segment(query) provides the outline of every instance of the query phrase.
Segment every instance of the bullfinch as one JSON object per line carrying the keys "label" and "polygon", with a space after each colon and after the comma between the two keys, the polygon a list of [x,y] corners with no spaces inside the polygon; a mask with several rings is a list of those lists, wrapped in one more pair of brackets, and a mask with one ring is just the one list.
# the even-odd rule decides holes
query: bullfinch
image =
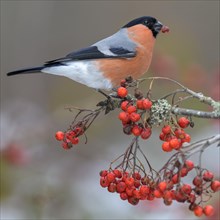
{"label": "bullfinch", "polygon": [[141,17],[131,21],[125,25],[116,33],[88,47],[74,51],[62,58],[57,59],[45,62],[42,66],[28,68],[17,70],[7,73],[8,76],[20,74],[33,73],[41,72],[51,74],[68,77],[68,78],[92,88],[98,89],[110,90],[120,85],[121,80],[129,76],[136,79],[143,75],[148,69],[150,65],[154,46],[156,38],[159,32],[168,32],[169,30],[168,26],[163,26],[158,20],[153,17],[147,16]]}

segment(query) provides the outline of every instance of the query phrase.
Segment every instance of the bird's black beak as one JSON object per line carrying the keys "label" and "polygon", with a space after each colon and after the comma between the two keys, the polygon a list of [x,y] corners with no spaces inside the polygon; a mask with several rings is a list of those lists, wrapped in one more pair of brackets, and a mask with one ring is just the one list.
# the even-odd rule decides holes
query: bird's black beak
{"label": "bird's black beak", "polygon": [[154,24],[153,28],[155,32],[159,33],[161,30],[163,26],[164,25],[160,22],[158,21]]}

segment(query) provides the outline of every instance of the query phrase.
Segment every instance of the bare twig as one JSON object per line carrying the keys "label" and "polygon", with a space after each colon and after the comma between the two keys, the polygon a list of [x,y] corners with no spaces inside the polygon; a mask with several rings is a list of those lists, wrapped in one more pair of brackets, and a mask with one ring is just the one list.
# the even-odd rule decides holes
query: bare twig
{"label": "bare twig", "polygon": [[191,144],[185,144],[185,146],[181,148],[183,149],[181,151],[185,154],[189,154],[191,155],[200,151],[202,147],[203,151],[204,150],[210,146],[216,143],[220,144],[220,134],[217,134],[217,135],[201,140]]}

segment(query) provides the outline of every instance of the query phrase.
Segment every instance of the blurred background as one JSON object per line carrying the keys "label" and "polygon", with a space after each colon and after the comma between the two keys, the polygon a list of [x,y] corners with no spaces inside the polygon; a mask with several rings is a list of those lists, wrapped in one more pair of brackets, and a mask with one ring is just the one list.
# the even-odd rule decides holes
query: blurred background
{"label": "blurred background", "polygon": [[[112,160],[124,152],[131,138],[123,134],[120,123],[117,119],[118,111],[100,117],[87,132],[88,140],[87,145],[82,138],[79,145],[68,151],[63,150],[59,143],[55,140],[54,135],[57,130],[66,130],[75,115],[63,108],[67,105],[73,105],[79,107],[93,109],[98,101],[103,100],[102,96],[91,89],[65,78],[45,74],[25,75],[10,77],[6,77],[7,72],[20,68],[42,64],[45,61],[61,57],[72,51],[92,44],[99,40],[112,34],[132,19],[145,15],[154,16],[164,24],[170,27],[170,33],[158,36],[152,64],[148,74],[152,76],[165,76],[173,78],[191,89],[205,94],[219,101],[219,1],[70,1],[7,1],[1,0],[1,149],[1,219],[184,219],[195,219],[193,213],[189,212],[186,204],[174,204],[170,207],[166,207],[160,202],[144,202],[134,207],[123,201],[116,194],[112,194],[99,186],[99,171],[107,168]],[[159,168],[170,156],[161,151],[161,143],[158,139],[159,130],[155,129],[150,140],[141,144],[153,166]],[[206,120],[195,120],[195,128],[187,130],[192,136],[192,141],[211,136],[219,132],[219,126],[216,121]],[[219,155],[216,146],[208,149],[203,158],[203,166],[209,169],[219,178]],[[172,90],[171,84],[157,82],[155,86],[153,96],[158,97]],[[217,194],[210,202],[216,206],[216,213],[213,219],[219,219],[219,199]],[[187,107],[210,110],[202,105],[190,102]]]}

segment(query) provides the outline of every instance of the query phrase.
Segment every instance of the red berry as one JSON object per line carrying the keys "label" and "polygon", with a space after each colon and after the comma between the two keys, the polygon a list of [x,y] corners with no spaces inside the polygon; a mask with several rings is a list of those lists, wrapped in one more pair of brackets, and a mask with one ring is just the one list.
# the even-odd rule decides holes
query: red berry
{"label": "red berry", "polygon": [[164,141],[165,140],[165,136],[166,136],[162,131],[159,136],[160,140]]}
{"label": "red berry", "polygon": [[125,183],[128,187],[130,187],[134,186],[134,178],[132,177],[128,178],[126,178]]}
{"label": "red berry", "polygon": [[77,134],[73,131],[69,131],[67,132],[66,133],[66,139],[70,140],[71,139],[75,137],[76,135]]}
{"label": "red berry", "polygon": [[133,205],[137,205],[139,203],[139,199],[133,197],[129,197],[128,200],[129,203]]}
{"label": "red berry", "polygon": [[109,183],[114,182],[115,178],[115,174],[113,172],[109,172],[111,173],[108,173],[106,177]]}
{"label": "red berry", "polygon": [[124,192],[120,193],[120,198],[123,200],[127,200],[128,199],[128,195]]}
{"label": "red berry", "polygon": [[133,173],[132,177],[137,180],[141,180],[141,176],[138,172],[134,172],[136,173]]}
{"label": "red berry", "polygon": [[172,200],[174,196],[173,192],[168,190],[164,192],[163,198],[167,200]]}
{"label": "red berry", "polygon": [[199,217],[202,216],[203,212],[203,208],[200,206],[196,206],[193,211],[194,211],[194,214]]}
{"label": "red berry", "polygon": [[137,125],[135,125],[132,129],[132,131],[133,135],[138,136],[142,135],[141,134],[142,129]]}
{"label": "red berry", "polygon": [[75,145],[79,143],[79,138],[77,137],[73,138],[70,139],[71,143]]}
{"label": "red berry", "polygon": [[196,199],[196,198],[195,194],[191,193],[188,198],[187,201],[192,204],[195,203]]}
{"label": "red berry", "polygon": [[170,31],[169,27],[167,26],[163,26],[161,30],[162,33],[165,33]]}
{"label": "red berry", "polygon": [[119,87],[117,91],[118,96],[122,98],[126,97],[128,93],[127,89],[123,87]]}
{"label": "red berry", "polygon": [[57,131],[55,135],[56,140],[61,141],[64,139],[64,132],[60,131]]}
{"label": "red berry", "polygon": [[131,107],[130,105],[127,109],[127,113],[132,114],[130,113],[136,112],[137,108],[136,110],[136,107],[131,105]]}
{"label": "red berry", "polygon": [[66,150],[70,149],[71,147],[72,149],[72,142],[71,144],[68,140],[68,142],[64,142],[62,143],[62,147]]}
{"label": "red berry", "polygon": [[211,181],[212,181],[213,177],[214,179],[214,174],[212,172],[208,171],[207,171],[203,173],[203,180],[208,181],[206,182]]}
{"label": "red berry", "polygon": [[184,203],[187,199],[187,196],[180,192],[181,191],[176,191],[175,196],[175,200],[178,202]]}
{"label": "red berry", "polygon": [[188,184],[183,184],[181,188],[180,187],[181,192],[183,192],[185,194],[190,194],[192,190],[191,186]]}
{"label": "red berry", "polygon": [[84,132],[83,128],[81,127],[77,127],[74,129],[75,135],[73,136],[77,135],[78,136],[83,134]]}
{"label": "red berry", "polygon": [[126,111],[129,103],[128,101],[123,101],[121,104],[121,109],[124,111]]}
{"label": "red berry", "polygon": [[117,178],[121,178],[122,176],[122,174],[120,170],[115,169],[114,171],[113,169],[113,172]]}
{"label": "red berry", "polygon": [[194,167],[194,163],[190,160],[186,160],[185,163],[185,165],[188,170],[189,171],[193,169]]}
{"label": "red berry", "polygon": [[133,194],[133,190],[136,188],[134,187],[129,187],[131,188],[127,187],[125,191],[128,196],[132,196]]}
{"label": "red berry", "polygon": [[126,187],[126,186],[125,182],[121,182],[117,183],[116,187],[116,191],[119,193],[121,193],[125,191]]}
{"label": "red berry", "polygon": [[143,196],[147,196],[150,192],[150,188],[148,186],[144,185],[143,184],[140,188],[140,194]]}
{"label": "red berry", "polygon": [[172,137],[169,133],[168,135],[165,135],[164,141],[165,141],[169,142],[172,138],[173,140],[173,135]]}
{"label": "red berry", "polygon": [[162,196],[162,192],[159,190],[155,189],[153,193],[155,198],[161,198]]}
{"label": "red berry", "polygon": [[181,177],[185,177],[188,173],[188,169],[184,167],[180,170],[180,173]]}
{"label": "red berry", "polygon": [[109,186],[109,183],[106,177],[101,177],[100,180],[100,185],[104,188]]}
{"label": "red berry", "polygon": [[206,205],[203,209],[203,213],[207,216],[213,216],[214,214],[214,210],[213,206],[210,205]]}
{"label": "red berry", "polygon": [[167,125],[162,128],[162,132],[165,134],[170,134],[171,132],[171,127],[168,125]]}
{"label": "red berry", "polygon": [[183,129],[177,128],[177,130],[176,128],[174,132],[176,137],[180,139],[184,139],[185,137],[185,133]]}
{"label": "red berry", "polygon": [[174,184],[178,183],[180,178],[179,179],[179,174],[175,174],[172,178],[172,180],[173,184]]}
{"label": "red berry", "polygon": [[140,114],[134,112],[130,114],[129,117],[132,122],[136,122],[140,120]]}
{"label": "red berry", "polygon": [[152,192],[148,194],[147,199],[147,200],[151,201],[155,199],[154,194],[153,196],[153,192]]}
{"label": "red berry", "polygon": [[123,87],[127,86],[126,85],[126,80],[124,78],[122,81],[121,79],[120,85]]}
{"label": "red berry", "polygon": [[127,171],[125,171],[124,173],[123,171],[122,181],[125,182],[125,181],[129,176]]}
{"label": "red berry", "polygon": [[174,138],[169,141],[170,148],[178,150],[181,146],[179,140],[176,138]]}
{"label": "red berry", "polygon": [[219,191],[220,189],[220,182],[217,180],[213,181],[211,183],[211,189],[215,192]]}
{"label": "red berry", "polygon": [[167,183],[163,181],[164,182],[160,182],[158,185],[158,189],[162,192],[164,192],[165,191],[167,187]]}
{"label": "red berry", "polygon": [[137,188],[139,188],[140,184],[141,186],[140,180],[135,180],[134,182],[134,186]]}
{"label": "red berry", "polygon": [[190,121],[185,117],[181,117],[180,119],[179,117],[178,123],[181,128],[186,128],[190,123]]}
{"label": "red berry", "polygon": [[143,104],[143,100],[137,100],[136,105],[138,109],[143,110],[144,109]]}
{"label": "red berry", "polygon": [[128,123],[130,121],[129,114],[125,112],[120,112],[118,116],[119,119],[123,122]]}
{"label": "red berry", "polygon": [[152,130],[151,132],[151,128],[147,127],[148,128],[144,128],[141,133],[141,138],[145,140],[146,139],[147,139],[151,136]]}
{"label": "red berry", "polygon": [[185,136],[182,140],[181,138],[182,143],[186,143],[184,142],[190,143],[191,139],[191,136],[189,134],[185,134]]}
{"label": "red berry", "polygon": [[146,175],[145,177],[141,178],[141,181],[142,185],[147,185],[149,183],[149,179]]}
{"label": "red berry", "polygon": [[105,177],[108,173],[108,171],[107,170],[104,170],[100,171],[99,175],[102,177]]}
{"label": "red berry", "polygon": [[172,199],[164,199],[164,203],[167,207],[168,206],[172,204]]}
{"label": "red berry", "polygon": [[143,99],[142,101],[143,109],[147,110],[151,109],[152,105],[152,102],[148,99]]}
{"label": "red berry", "polygon": [[168,152],[172,151],[172,149],[169,143],[170,142],[163,142],[162,147],[163,151]]}
{"label": "red berry", "polygon": [[201,186],[203,181],[201,177],[200,176],[196,176],[193,180],[193,183],[194,185],[199,187],[200,186]]}
{"label": "red berry", "polygon": [[114,183],[110,183],[108,187],[108,191],[112,193],[114,193],[116,190],[116,184]]}
{"label": "red berry", "polygon": [[141,195],[139,190],[134,189],[133,192],[133,197],[139,199],[141,198]]}

